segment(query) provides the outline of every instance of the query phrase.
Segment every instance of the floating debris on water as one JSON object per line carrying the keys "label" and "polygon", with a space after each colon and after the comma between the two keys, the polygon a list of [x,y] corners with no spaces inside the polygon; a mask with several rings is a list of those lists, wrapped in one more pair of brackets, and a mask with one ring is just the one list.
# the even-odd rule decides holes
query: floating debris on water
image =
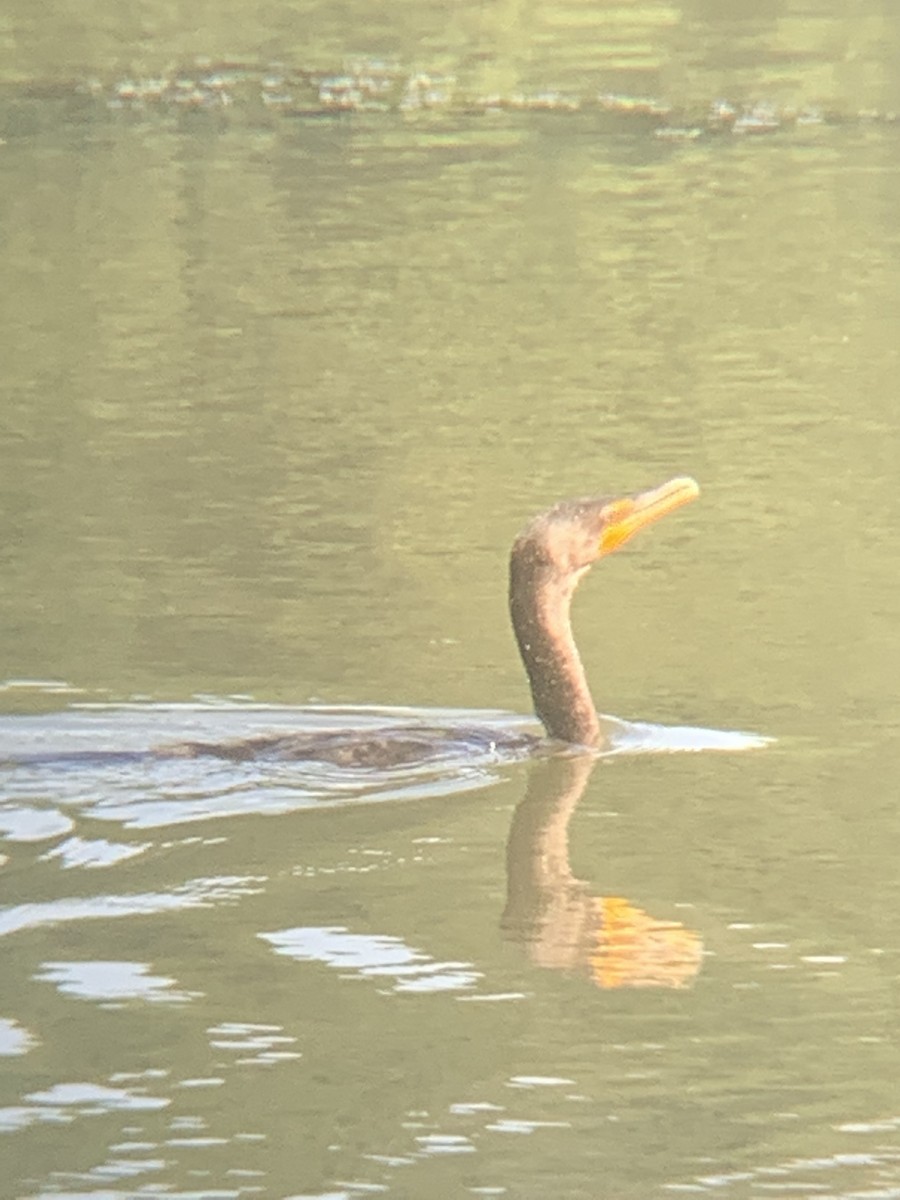
{"label": "floating debris on water", "polygon": [[703,137],[704,130],[697,126],[686,127],[671,125],[666,125],[654,129],[654,136],[659,139],[670,141],[693,141]]}
{"label": "floating debris on water", "polygon": [[147,76],[132,74],[109,82],[94,75],[70,83],[30,81],[7,91],[34,100],[78,99],[83,105],[100,105],[110,112],[124,111],[150,115],[155,112],[249,112],[255,120],[265,115],[316,118],[360,114],[386,114],[413,119],[419,114],[458,116],[546,113],[596,115],[598,119],[630,122],[663,142],[693,142],[708,136],[752,137],[794,129],[841,124],[895,124],[898,113],[861,108],[843,112],[816,105],[779,104],[764,98],[737,101],[721,95],[702,107],[673,104],[663,98],[600,90],[584,94],[555,87],[486,94],[468,92],[454,75],[421,67],[411,68],[389,58],[352,55],[337,68],[296,67],[279,61],[260,64],[199,58]]}
{"label": "floating debris on water", "polygon": [[737,116],[732,125],[732,132],[739,135],[772,133],[778,130],[782,124],[782,118],[775,106],[764,102],[758,102]]}
{"label": "floating debris on water", "polygon": [[421,109],[447,108],[452,104],[456,83],[455,76],[435,75],[424,73],[419,73],[412,76],[407,80],[399,106],[401,111],[411,111]]}
{"label": "floating debris on water", "polygon": [[617,94],[601,94],[596,98],[603,110],[629,115],[666,118],[672,113],[672,107],[667,103],[658,99]]}

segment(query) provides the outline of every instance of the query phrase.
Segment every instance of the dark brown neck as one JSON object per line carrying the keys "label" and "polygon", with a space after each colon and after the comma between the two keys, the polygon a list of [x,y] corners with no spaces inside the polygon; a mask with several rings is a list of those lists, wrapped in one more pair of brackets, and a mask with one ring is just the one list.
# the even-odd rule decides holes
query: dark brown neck
{"label": "dark brown neck", "polygon": [[571,629],[570,604],[578,578],[559,578],[545,565],[534,560],[525,546],[514,547],[510,568],[510,612],[519,648],[529,679],[535,710],[549,737],[573,744],[596,746],[602,742],[601,728]]}

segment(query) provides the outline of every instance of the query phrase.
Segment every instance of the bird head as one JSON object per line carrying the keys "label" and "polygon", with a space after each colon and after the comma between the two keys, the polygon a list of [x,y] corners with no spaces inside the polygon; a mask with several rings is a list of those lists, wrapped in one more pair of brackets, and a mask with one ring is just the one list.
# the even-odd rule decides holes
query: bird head
{"label": "bird head", "polygon": [[621,497],[599,497],[563,501],[532,521],[519,537],[518,544],[526,543],[533,562],[576,581],[594,562],[618,549],[645,527],[699,495],[698,483],[688,477],[677,477],[654,489]]}

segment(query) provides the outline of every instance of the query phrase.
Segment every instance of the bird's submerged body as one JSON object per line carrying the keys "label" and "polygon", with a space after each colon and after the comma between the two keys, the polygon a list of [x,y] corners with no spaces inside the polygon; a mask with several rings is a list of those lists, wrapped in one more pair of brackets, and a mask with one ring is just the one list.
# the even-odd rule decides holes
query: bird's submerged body
{"label": "bird's submerged body", "polygon": [[339,730],[323,732],[263,734],[248,738],[219,742],[190,741],[161,748],[154,753],[183,758],[208,756],[234,762],[245,762],[266,757],[280,761],[317,762],[343,768],[382,770],[456,756],[488,754],[511,758],[528,756],[542,740],[529,734],[470,726],[430,726],[423,723],[384,729],[378,732],[366,730]]}

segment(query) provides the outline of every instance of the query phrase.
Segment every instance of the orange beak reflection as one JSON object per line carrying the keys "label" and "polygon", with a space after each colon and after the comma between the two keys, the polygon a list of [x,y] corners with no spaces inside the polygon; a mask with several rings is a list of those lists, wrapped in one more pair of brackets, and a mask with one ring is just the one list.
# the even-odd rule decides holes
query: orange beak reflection
{"label": "orange beak reflection", "polygon": [[696,481],[689,477],[677,477],[655,489],[610,503],[604,511],[605,527],[600,538],[599,555],[606,555],[617,549],[641,529],[697,497],[700,490]]}

